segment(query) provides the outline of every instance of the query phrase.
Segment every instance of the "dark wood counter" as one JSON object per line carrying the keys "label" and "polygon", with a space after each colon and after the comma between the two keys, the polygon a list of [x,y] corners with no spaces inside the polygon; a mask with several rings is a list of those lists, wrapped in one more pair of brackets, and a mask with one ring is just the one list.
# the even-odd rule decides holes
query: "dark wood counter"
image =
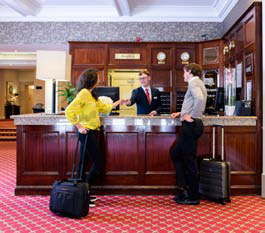
{"label": "dark wood counter", "polygon": [[[103,171],[94,187],[97,192],[103,194],[125,193],[130,194],[167,194],[174,193],[176,187],[175,170],[169,155],[169,151],[178,136],[180,122],[172,119],[168,116],[154,117],[141,116],[117,117],[110,117],[102,118],[103,127],[99,134],[103,158]],[[48,194],[54,181],[70,176],[73,154],[75,149],[76,135],[74,127],[67,122],[64,116],[51,116],[43,114],[26,115],[14,116],[17,127],[17,178],[15,195]],[[198,143],[198,154],[200,158],[210,155],[212,151],[211,140],[211,129],[208,125],[215,123],[221,123],[225,125],[225,159],[230,161],[232,170],[231,177],[232,182],[231,187],[233,194],[255,194],[260,193],[261,162],[257,152],[257,146],[256,117],[206,117],[203,119],[205,126],[205,131]],[[217,131],[217,139],[220,139],[220,131]],[[221,152],[219,146],[216,151]]]}

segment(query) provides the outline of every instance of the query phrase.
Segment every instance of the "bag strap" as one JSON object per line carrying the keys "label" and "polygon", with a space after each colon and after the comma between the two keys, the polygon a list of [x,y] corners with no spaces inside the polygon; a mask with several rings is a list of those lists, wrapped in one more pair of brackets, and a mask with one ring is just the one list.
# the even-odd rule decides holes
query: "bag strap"
{"label": "bag strap", "polygon": [[[71,179],[74,179],[74,175],[76,160],[77,155],[78,151],[79,144],[80,138],[80,133],[78,133],[78,140],[77,138],[76,148],[74,156],[74,160],[72,166],[72,170]],[[82,161],[81,165],[80,178],[79,176],[78,180],[82,180],[82,176],[84,164],[84,160],[86,151],[86,147],[88,138],[88,132],[86,135],[84,147]]]}

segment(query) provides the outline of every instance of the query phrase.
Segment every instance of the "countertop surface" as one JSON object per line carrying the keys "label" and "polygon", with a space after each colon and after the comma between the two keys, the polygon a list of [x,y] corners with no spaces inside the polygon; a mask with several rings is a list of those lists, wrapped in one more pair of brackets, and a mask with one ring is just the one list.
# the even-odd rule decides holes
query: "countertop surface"
{"label": "countertop surface", "polygon": [[[158,116],[153,117],[146,115],[118,115],[102,116],[101,121],[103,125],[136,125],[149,126],[153,125],[164,126],[168,126],[181,125],[181,121],[178,119],[172,119],[170,114],[165,114]],[[65,116],[64,113],[54,114],[38,113],[33,114],[15,115],[11,116],[14,120],[15,125],[70,125]],[[202,119],[205,126],[215,124],[219,124],[227,126],[256,126],[257,116],[203,116]]]}

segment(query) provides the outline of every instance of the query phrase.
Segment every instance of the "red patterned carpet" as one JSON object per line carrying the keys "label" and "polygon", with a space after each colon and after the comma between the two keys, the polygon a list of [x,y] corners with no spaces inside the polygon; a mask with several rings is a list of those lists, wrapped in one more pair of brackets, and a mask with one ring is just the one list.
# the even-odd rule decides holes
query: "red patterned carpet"
{"label": "red patterned carpet", "polygon": [[88,216],[79,220],[59,217],[51,213],[48,208],[49,202],[49,196],[14,196],[15,180],[15,142],[0,142],[0,232],[63,232],[197,232],[265,232],[265,200],[258,196],[238,196],[232,197],[232,203],[228,204],[224,206],[206,201],[202,201],[199,206],[186,206],[178,205],[172,200],[172,196],[99,196],[96,208],[91,208]]}

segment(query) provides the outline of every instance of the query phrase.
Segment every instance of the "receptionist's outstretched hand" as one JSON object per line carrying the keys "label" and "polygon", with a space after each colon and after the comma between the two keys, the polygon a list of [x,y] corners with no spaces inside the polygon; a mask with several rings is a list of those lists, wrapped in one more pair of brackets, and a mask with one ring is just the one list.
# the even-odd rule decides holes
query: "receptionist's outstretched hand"
{"label": "receptionist's outstretched hand", "polygon": [[174,112],[176,113],[172,113],[171,116],[173,118],[178,118],[180,116],[181,112]]}
{"label": "receptionist's outstretched hand", "polygon": [[130,99],[124,99],[125,103],[125,105],[130,105],[131,103]]}

